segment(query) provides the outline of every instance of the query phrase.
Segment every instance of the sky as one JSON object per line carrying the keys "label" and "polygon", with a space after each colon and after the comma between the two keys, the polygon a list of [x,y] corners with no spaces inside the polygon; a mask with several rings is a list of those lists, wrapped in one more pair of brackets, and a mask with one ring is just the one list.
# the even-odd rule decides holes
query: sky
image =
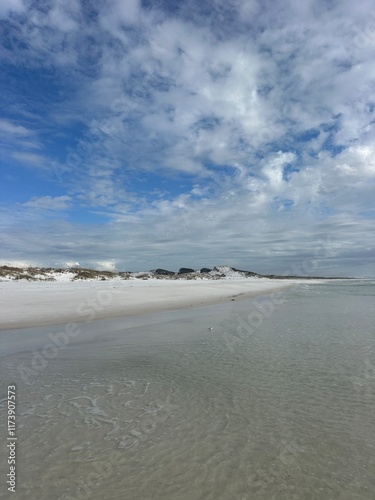
{"label": "sky", "polygon": [[372,0],[302,0],[190,0],[186,2],[160,0],[1,0],[0,9],[0,214],[0,264],[63,267],[77,265],[101,269],[137,271],[164,268],[229,266],[264,273],[375,277],[374,257],[375,129],[375,8]]}

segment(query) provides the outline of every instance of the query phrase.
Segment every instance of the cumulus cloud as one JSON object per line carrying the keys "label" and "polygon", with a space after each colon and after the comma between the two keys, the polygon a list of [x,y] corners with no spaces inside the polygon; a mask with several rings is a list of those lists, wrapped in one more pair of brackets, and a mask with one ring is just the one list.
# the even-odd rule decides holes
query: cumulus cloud
{"label": "cumulus cloud", "polygon": [[[357,5],[346,1],[329,6],[324,2],[285,2],[229,1],[195,2],[172,6],[169,2],[107,1],[101,3],[72,1],[54,3],[48,11],[29,3],[27,16],[22,16],[22,2],[13,2],[14,8],[7,25],[14,44],[3,49],[16,64],[46,72],[46,68],[54,68],[55,85],[62,86],[43,106],[43,126],[39,122],[35,141],[30,141],[31,130],[17,114],[10,120],[0,120],[0,131],[24,141],[7,153],[7,158],[31,167],[58,170],[55,181],[67,191],[64,197],[41,196],[24,204],[27,208],[57,210],[85,207],[91,224],[81,225],[82,216],[74,222],[61,222],[60,232],[75,236],[67,246],[39,249],[42,260],[58,253],[63,260],[152,268],[162,264],[179,268],[189,258],[191,265],[233,264],[276,273],[313,254],[316,242],[330,237],[331,253],[327,255],[324,270],[333,273],[373,273],[369,257],[374,241],[369,227],[373,221],[374,155],[374,29],[375,16],[370,0]],[[22,215],[14,216],[15,234],[22,225]],[[44,150],[36,154],[31,145],[40,144],[42,135]],[[9,13],[12,2],[5,2],[0,13]],[[45,145],[55,143],[61,148],[51,162],[55,148]],[[32,96],[25,108],[37,108]],[[45,234],[53,230],[45,220]],[[26,230],[31,244],[35,236]],[[8,248],[16,246],[17,237]]]}

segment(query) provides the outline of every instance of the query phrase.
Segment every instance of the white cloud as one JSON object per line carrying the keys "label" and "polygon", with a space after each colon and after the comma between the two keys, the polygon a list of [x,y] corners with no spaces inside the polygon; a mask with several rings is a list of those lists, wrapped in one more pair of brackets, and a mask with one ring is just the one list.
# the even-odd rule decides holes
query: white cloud
{"label": "white cloud", "polygon": [[42,197],[34,197],[30,200],[22,205],[25,207],[31,209],[46,210],[65,210],[70,208],[72,199],[68,196],[50,197],[52,196],[44,196]]}
{"label": "white cloud", "polygon": [[107,271],[117,271],[116,264],[117,263],[113,260],[109,261],[105,261],[99,260],[101,261],[91,262],[90,263],[90,267],[92,267],[96,269]]}
{"label": "white cloud", "polygon": [[14,124],[13,122],[8,120],[2,119],[0,119],[0,132],[7,135],[12,135],[17,137],[22,136],[20,137],[32,135],[33,133],[31,130],[21,125]]}
{"label": "white cloud", "polygon": [[11,153],[11,157],[18,161],[26,166],[28,166],[45,167],[47,162],[47,158],[42,155],[34,153],[29,152],[25,152],[19,151],[20,152],[15,152]]}
{"label": "white cloud", "polygon": [[108,23],[108,28],[112,28],[112,30],[115,25],[117,29],[124,25],[130,25],[134,24],[139,20],[140,10],[140,0],[128,0],[124,2],[120,0],[112,0],[110,4],[101,18],[103,23]]}
{"label": "white cloud", "polygon": [[0,19],[5,18],[11,13],[21,13],[25,11],[26,9],[24,4],[22,0],[3,0],[0,4]]}
{"label": "white cloud", "polygon": [[284,166],[295,161],[295,155],[291,153],[283,153],[280,151],[275,157],[271,158],[263,168],[262,172],[266,177],[268,181],[270,189],[275,192],[277,192],[286,188],[286,185],[284,179]]}
{"label": "white cloud", "polygon": [[[25,52],[15,50],[14,59],[34,67],[46,60],[69,76],[70,97],[55,103],[48,117],[56,127],[82,123],[90,130],[101,130],[100,140],[91,140],[92,152],[82,156],[79,166],[63,176],[69,199],[45,197],[29,202],[29,207],[68,206],[72,197],[110,217],[111,222],[99,227],[62,228],[77,238],[78,245],[66,250],[70,260],[84,262],[124,262],[145,268],[159,266],[158,257],[182,266],[181,258],[190,258],[199,266],[201,257],[207,264],[226,263],[256,267],[277,258],[273,272],[312,252],[314,241],[332,234],[336,262],[352,251],[359,269],[363,264],[358,252],[373,245],[368,212],[373,205],[374,149],[374,39],[368,26],[372,5],[369,0],[357,5],[347,1],[328,6],[323,2],[274,2],[271,6],[255,1],[210,2],[211,13],[200,14],[205,5],[195,1],[171,14],[166,7],[145,11],[138,0],[97,4],[98,22],[93,26],[77,1],[55,4],[53,11],[44,14],[31,8],[25,25],[19,28],[29,45]],[[15,150],[11,156],[24,164],[48,167],[47,156],[23,150]],[[132,183],[151,173],[156,176],[148,194],[157,189],[164,193],[156,199],[132,190]],[[1,120],[0,129],[19,138],[27,138],[32,131],[14,121]],[[163,190],[163,181],[175,182],[181,177],[187,185],[184,189]],[[359,35],[366,37],[361,49],[357,39]],[[317,137],[309,138],[310,129],[317,129]],[[77,136],[72,149],[84,138]]]}

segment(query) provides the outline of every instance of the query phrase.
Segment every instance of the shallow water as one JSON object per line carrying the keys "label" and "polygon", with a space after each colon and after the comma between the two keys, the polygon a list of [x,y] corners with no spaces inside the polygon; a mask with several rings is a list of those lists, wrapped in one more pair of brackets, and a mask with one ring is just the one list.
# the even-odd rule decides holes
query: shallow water
{"label": "shallow water", "polygon": [[[3,398],[8,384],[17,383],[17,492],[11,498],[60,499],[195,500],[202,499],[238,500],[263,499],[313,500],[328,499],[373,499],[375,495],[375,338],[374,281],[341,281],[322,285],[301,285],[292,290],[268,297],[184,311],[89,323],[63,348],[42,351],[50,341],[48,334],[60,332],[62,326],[0,333],[2,337],[1,380]],[[6,436],[5,403],[1,403],[1,435]],[[7,470],[3,451],[0,474],[5,479]],[[0,497],[9,498],[3,478]]]}

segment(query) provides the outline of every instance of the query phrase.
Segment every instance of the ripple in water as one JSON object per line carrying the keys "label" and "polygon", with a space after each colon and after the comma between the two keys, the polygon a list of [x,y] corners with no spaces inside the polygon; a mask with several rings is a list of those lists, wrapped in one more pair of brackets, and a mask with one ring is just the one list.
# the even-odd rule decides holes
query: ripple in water
{"label": "ripple in water", "polygon": [[[16,498],[45,499],[109,499],[226,500],[270,499],[306,500],[335,499],[374,499],[375,431],[374,417],[375,347],[373,297],[367,282],[364,295],[351,282],[352,294],[344,282],[336,285],[317,285],[290,292],[287,300],[256,328],[246,333],[237,327],[255,307],[252,301],[181,312],[180,318],[158,315],[152,325],[119,330],[117,335],[101,339],[69,345],[40,375],[31,385],[18,383],[18,480]],[[17,366],[30,355],[22,352],[7,358],[2,367],[9,380],[17,376]],[[228,346],[227,333],[238,338]],[[0,424],[4,426],[5,418],[3,414]]]}

